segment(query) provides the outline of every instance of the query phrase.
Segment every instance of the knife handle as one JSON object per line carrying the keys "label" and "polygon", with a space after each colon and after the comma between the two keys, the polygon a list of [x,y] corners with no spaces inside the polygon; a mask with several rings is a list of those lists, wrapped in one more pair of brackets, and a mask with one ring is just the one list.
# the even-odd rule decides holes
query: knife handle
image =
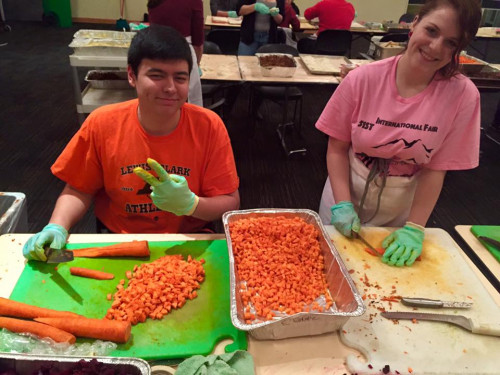
{"label": "knife handle", "polygon": [[412,298],[402,297],[401,302],[405,305],[415,307],[421,307],[438,308],[443,307],[443,303],[442,301],[424,298]]}
{"label": "knife handle", "polygon": [[487,335],[496,336],[500,337],[500,326],[498,325],[494,325],[485,323],[481,324],[475,323],[471,320],[470,319],[471,326],[471,330],[473,333]]}

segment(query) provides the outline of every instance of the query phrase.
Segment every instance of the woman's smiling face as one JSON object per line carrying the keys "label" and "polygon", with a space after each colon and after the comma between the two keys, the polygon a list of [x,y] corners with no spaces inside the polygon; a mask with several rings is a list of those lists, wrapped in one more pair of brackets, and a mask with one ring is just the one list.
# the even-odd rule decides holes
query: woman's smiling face
{"label": "woman's smiling face", "polygon": [[458,25],[458,17],[455,9],[449,6],[442,6],[431,12],[421,19],[416,19],[412,25],[411,29],[412,33],[408,43],[408,47],[406,52],[410,65],[414,69],[430,73],[434,73],[449,63],[458,47],[461,32]]}

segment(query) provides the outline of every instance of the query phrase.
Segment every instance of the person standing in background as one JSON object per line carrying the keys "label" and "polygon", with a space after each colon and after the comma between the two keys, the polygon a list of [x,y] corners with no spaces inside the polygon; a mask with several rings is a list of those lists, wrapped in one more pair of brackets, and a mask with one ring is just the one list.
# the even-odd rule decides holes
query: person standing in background
{"label": "person standing in background", "polygon": [[212,16],[228,17],[233,18],[237,18],[238,16],[236,9],[238,0],[210,0],[210,7]]}
{"label": "person standing in background", "polygon": [[316,37],[323,31],[329,29],[349,30],[355,17],[355,10],[352,4],[344,0],[322,0],[313,6],[305,10],[304,17],[309,21],[315,18],[319,18],[319,28],[315,36],[304,38],[299,41],[298,46],[299,51],[303,53],[315,53],[316,41]]}
{"label": "person standing in background", "polygon": [[238,55],[254,55],[258,48],[266,44],[277,42],[277,27],[283,20],[285,13],[285,0],[239,0],[237,8],[239,16],[243,16],[241,28],[241,38],[238,50]]}
{"label": "person standing in background", "polygon": [[292,46],[296,48],[297,47],[297,43],[295,38],[293,32],[300,32],[300,22],[294,9],[292,6],[293,2],[292,0],[285,0],[285,15],[282,22],[279,26],[284,32],[286,36],[286,40],[285,43]]}
{"label": "person standing in background", "polygon": [[189,44],[191,49],[193,60],[193,65],[190,74],[190,82],[188,98],[189,103],[203,106],[202,92],[199,66],[203,52],[204,34],[204,23],[203,4],[202,0],[186,0],[179,4],[179,2],[172,0],[148,0],[149,20],[151,24],[157,24],[171,27],[177,30],[185,37]]}

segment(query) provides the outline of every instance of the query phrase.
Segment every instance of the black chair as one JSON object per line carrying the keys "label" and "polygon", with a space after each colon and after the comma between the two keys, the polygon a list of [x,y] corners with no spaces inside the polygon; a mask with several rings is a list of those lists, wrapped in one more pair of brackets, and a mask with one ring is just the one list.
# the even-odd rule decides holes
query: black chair
{"label": "black chair", "polygon": [[[224,116],[223,110],[223,106],[225,103],[225,96],[224,85],[219,83],[208,83],[202,81],[202,91],[203,101],[204,107],[212,110],[218,113],[221,118]],[[203,53],[205,54],[222,54],[222,51],[216,43],[204,40]]]}
{"label": "black chair", "polygon": [[403,43],[408,41],[408,33],[387,33],[389,34],[385,34],[380,40],[380,42],[391,42],[389,41]]}
{"label": "black chair", "polygon": [[329,55],[336,55],[345,56],[349,57],[351,48],[352,37],[352,33],[348,30],[339,30],[329,29],[321,32],[318,36],[316,44],[316,54]]}
{"label": "black chair", "polygon": [[[256,114],[263,100],[267,99],[282,106],[282,118],[281,122],[277,127],[277,131],[283,146],[288,156],[294,153],[303,153],[307,151],[301,147],[292,149],[285,144],[286,135],[291,131],[300,134],[302,115],[302,103],[303,93],[297,86],[285,86],[253,85],[250,97],[250,111],[253,115],[254,125],[255,127]],[[258,48],[257,53],[282,53],[289,54],[293,56],[299,56],[298,50],[291,46],[284,44],[267,44]],[[293,119],[290,123],[287,119],[288,109],[288,102],[295,102],[293,113]]]}
{"label": "black chair", "polygon": [[240,29],[216,29],[208,32],[206,40],[217,44],[221,50],[223,54],[231,54],[236,55],[237,53],[240,40]]}

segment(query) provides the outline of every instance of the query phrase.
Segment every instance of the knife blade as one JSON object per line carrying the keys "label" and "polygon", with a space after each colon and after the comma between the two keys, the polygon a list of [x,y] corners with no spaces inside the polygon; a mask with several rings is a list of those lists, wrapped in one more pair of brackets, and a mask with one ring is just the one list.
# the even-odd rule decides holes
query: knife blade
{"label": "knife blade", "polygon": [[380,314],[386,319],[422,320],[444,322],[453,324],[461,327],[473,333],[478,334],[494,336],[500,336],[500,325],[495,325],[484,323],[478,324],[471,320],[471,319],[461,315],[438,314],[426,313],[391,311],[392,312],[387,311]]}
{"label": "knife blade", "polygon": [[500,241],[498,241],[492,238],[485,236],[479,236],[478,239],[481,240],[486,243],[495,247],[500,250]]}
{"label": "knife blade", "polygon": [[437,300],[425,298],[416,298],[404,297],[400,299],[402,303],[407,306],[418,307],[441,308],[453,308],[466,309],[470,308],[474,304],[467,302],[447,301]]}
{"label": "knife blade", "polygon": [[353,238],[358,239],[374,253],[378,256],[381,257],[382,255],[357,232],[354,232],[353,230]]}
{"label": "knife blade", "polygon": [[46,264],[47,263],[62,263],[72,261],[74,258],[73,252],[65,249],[57,249],[51,248],[47,246],[48,247],[44,247],[44,252],[47,258]]}

